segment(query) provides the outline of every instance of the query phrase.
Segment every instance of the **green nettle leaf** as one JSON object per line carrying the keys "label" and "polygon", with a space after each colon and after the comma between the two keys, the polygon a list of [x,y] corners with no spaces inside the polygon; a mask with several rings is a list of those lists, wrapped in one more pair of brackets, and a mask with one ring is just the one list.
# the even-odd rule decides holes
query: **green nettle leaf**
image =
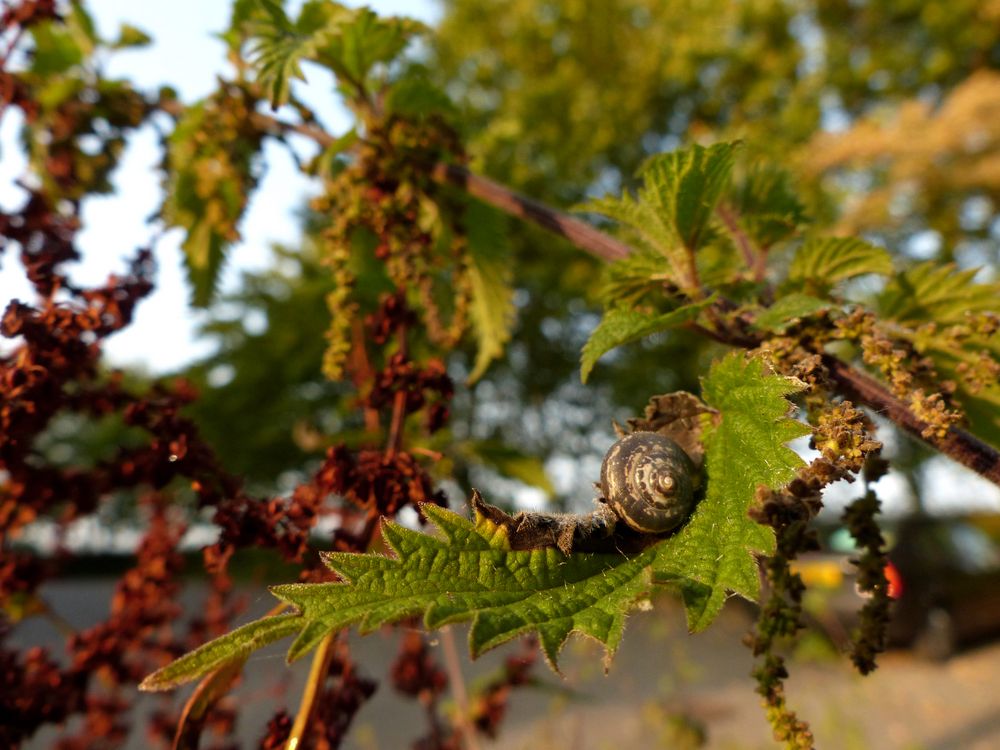
{"label": "green nettle leaf", "polygon": [[296,614],[273,616],[245,625],[183,657],[146,678],[143,690],[164,690],[196,678],[275,640],[298,633],[288,652],[289,661],[302,657],[329,633],[355,624],[362,633],[421,614],[428,629],[471,620],[470,649],[474,657],[519,635],[536,631],[548,662],[556,669],[559,652],[571,632],[585,634],[604,644],[608,661],[620,644],[627,614],[646,601],[658,585],[678,585],[682,590],[692,630],[704,629],[719,611],[728,591],[755,599],[760,591],[755,555],[774,552],[773,530],[750,521],[747,512],[759,484],[775,487],[788,482],[802,462],[784,443],[809,432],[806,426],[787,418],[790,405],[785,397],[803,387],[797,380],[764,373],[764,363],[734,352],[713,366],[703,385],[706,401],[719,411],[718,420],[705,431],[707,490],[690,521],[677,534],[632,555],[579,553],[567,556],[555,549],[512,550],[505,528],[476,513],[472,521],[430,504],[422,509],[444,537],[438,538],[385,521],[381,529],[395,556],[326,552],[323,561],[343,578],[343,583],[295,584],[272,587],[275,596],[296,608]]}
{"label": "green nettle leaf", "polygon": [[280,639],[298,632],[302,626],[301,618],[297,615],[283,614],[263,618],[244,625],[210,642],[187,654],[149,676],[139,685],[140,689],[150,691],[170,689],[190,681],[213,670],[226,663],[245,658],[254,651]]}
{"label": "green nettle leaf", "polygon": [[828,238],[810,238],[799,249],[791,263],[787,282],[794,287],[804,288],[808,292],[820,296],[827,295],[836,283],[851,278],[867,274],[891,275],[893,271],[892,257],[886,250],[856,238]]}
{"label": "green nettle leaf", "polygon": [[245,25],[252,39],[249,54],[273,107],[277,107],[287,102],[290,92],[290,83],[293,78],[304,79],[300,63],[308,60],[324,66],[333,71],[353,95],[363,88],[375,64],[391,62],[406,46],[414,35],[424,30],[424,25],[409,19],[391,17],[381,18],[367,8],[351,9],[330,0],[312,0],[304,4],[298,17],[293,23],[280,5],[272,0],[258,0],[266,15],[249,20]]}
{"label": "green nettle leaf", "polygon": [[[229,247],[240,238],[238,226],[248,199],[248,194],[256,184],[253,163],[261,145],[262,133],[253,129],[246,115],[252,101],[222,93],[186,109],[168,140],[166,188],[161,214],[166,224],[186,230],[186,236],[182,243],[194,305],[204,306],[210,303]],[[205,139],[205,132],[212,132],[218,140]]]}
{"label": "green nettle leaf", "polygon": [[1000,312],[1000,283],[974,283],[978,269],[959,270],[952,264],[942,265],[932,262],[925,262],[898,274],[891,279],[877,300],[877,308],[881,317],[906,323],[935,322],[941,325],[963,323],[968,312]]}
{"label": "green nettle leaf", "polygon": [[337,74],[362,83],[368,76],[375,65],[392,61],[404,50],[413,36],[425,30],[423,25],[411,19],[395,17],[380,17],[368,8],[357,9],[351,22],[341,26],[339,34],[330,38],[320,50],[318,61],[329,65]]}
{"label": "green nettle leaf", "polygon": [[305,80],[300,64],[304,60],[314,58],[327,37],[337,33],[341,25],[349,20],[354,15],[350,9],[333,2],[307,2],[303,7],[298,19],[293,23],[287,16],[283,7],[272,0],[258,0],[258,4],[265,12],[264,17],[254,17],[245,24],[252,39],[248,57],[258,70],[258,79],[264,88],[273,108],[288,102],[291,79]]}
{"label": "green nettle leaf", "polygon": [[806,210],[792,186],[788,172],[772,164],[762,164],[754,167],[731,193],[730,199],[737,211],[740,226],[761,249],[766,249],[794,233],[806,220]]}
{"label": "green nettle leaf", "polygon": [[643,168],[644,187],[640,194],[640,201],[644,198],[658,206],[662,215],[671,222],[679,238],[688,249],[696,250],[720,197],[729,182],[733,166],[737,143],[720,143],[706,148],[696,145],[684,150],[661,155],[650,159]]}
{"label": "green nettle leaf", "polygon": [[789,327],[806,318],[828,309],[832,306],[830,302],[802,293],[793,293],[780,298],[758,315],[753,324],[755,328],[766,331],[782,333]]}
{"label": "green nettle leaf", "polygon": [[559,651],[571,632],[581,632],[603,642],[611,656],[620,642],[627,612],[651,593],[651,564],[657,555],[655,546],[631,558],[616,554],[578,554],[568,557],[554,549],[511,551],[505,529],[478,515],[473,522],[432,505],[423,510],[446,538],[440,539],[385,521],[382,532],[397,558],[374,554],[326,553],[323,560],[347,582],[330,584],[295,584],[272,587],[275,596],[295,606],[300,614],[266,618],[244,626],[196,650],[146,678],[141,687],[146,690],[168,689],[197,677],[246,652],[298,631],[288,654],[289,661],[303,656],[330,632],[356,623],[361,632],[370,632],[385,624],[422,613],[428,629],[471,619],[470,646],[473,656],[529,631],[537,631],[547,660],[555,667]]}
{"label": "green nettle leaf", "polygon": [[581,358],[581,381],[585,383],[598,360],[607,352],[619,346],[638,340],[654,333],[678,327],[697,318],[698,314],[715,300],[714,296],[705,300],[687,305],[667,313],[647,313],[622,307],[614,308],[606,311],[600,323],[591,334],[582,351]]}
{"label": "green nettle leaf", "polygon": [[774,531],[749,519],[748,510],[760,485],[776,488],[790,482],[804,461],[785,444],[811,432],[809,427],[788,417],[791,407],[786,397],[805,388],[805,384],[792,378],[766,374],[761,359],[749,359],[735,351],[714,365],[701,384],[704,402],[719,411],[722,419],[705,433],[707,493],[682,531],[662,544],[658,560],[664,575],[682,576],[681,589],[686,606],[689,627],[696,632],[708,626],[721,609],[729,590],[750,599],[758,599],[760,583],[758,568],[752,553],[767,555],[774,552]]}
{"label": "green nettle leaf", "polygon": [[[917,351],[931,358],[939,375],[958,384],[957,396],[973,432],[994,446],[1000,446],[1000,383],[996,383],[994,364],[1000,362],[1000,334],[975,334],[968,326],[969,314],[984,313],[1000,314],[1000,283],[974,283],[977,269],[958,270],[955,266],[923,263],[894,276],[877,300],[877,309],[883,319],[895,321],[917,329],[911,340]],[[970,386],[968,376],[976,373],[977,385]]]}
{"label": "green nettle leaf", "polygon": [[496,210],[473,200],[466,209],[465,222],[469,264],[467,269],[471,285],[471,299],[470,314],[478,345],[477,355],[469,380],[474,381],[481,377],[491,362],[503,355],[505,345],[510,338],[515,312],[511,281],[512,271],[509,263],[503,216]]}
{"label": "green nettle leaf", "polygon": [[636,305],[649,293],[658,293],[662,296],[664,289],[664,283],[670,281],[671,276],[662,255],[640,250],[619,261],[606,265],[603,270],[603,277],[600,293],[600,300],[608,307],[619,306],[630,307]]}
{"label": "green nettle leaf", "polygon": [[640,172],[643,182],[635,198],[626,194],[619,198],[609,196],[577,206],[577,210],[602,214],[630,228],[636,244],[643,250],[665,256],[670,263],[671,278],[676,285],[691,293],[698,286],[691,274],[691,254],[702,244],[716,205],[730,178],[737,143],[720,143],[706,148],[698,145],[682,150],[659,155],[649,159]]}

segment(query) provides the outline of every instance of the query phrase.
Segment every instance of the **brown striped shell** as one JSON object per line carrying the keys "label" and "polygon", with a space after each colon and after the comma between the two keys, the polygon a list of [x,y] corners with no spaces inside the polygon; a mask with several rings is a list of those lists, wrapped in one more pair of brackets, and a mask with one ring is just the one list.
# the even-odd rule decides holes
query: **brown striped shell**
{"label": "brown striped shell", "polygon": [[680,525],[691,513],[695,503],[696,469],[685,451],[675,441],[653,432],[633,432],[618,440],[607,453],[602,464],[600,485],[605,500],[620,519],[639,532],[656,534],[666,532]]}

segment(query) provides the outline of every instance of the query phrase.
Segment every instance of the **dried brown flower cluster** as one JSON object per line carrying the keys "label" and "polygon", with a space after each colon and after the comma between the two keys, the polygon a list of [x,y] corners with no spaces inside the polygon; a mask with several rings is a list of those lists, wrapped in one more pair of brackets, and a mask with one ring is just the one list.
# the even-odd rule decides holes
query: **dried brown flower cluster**
{"label": "dried brown flower cluster", "polygon": [[[361,405],[397,425],[394,441],[383,449],[350,450],[335,445],[311,480],[297,487],[290,497],[263,501],[246,495],[239,480],[227,474],[180,407],[196,396],[186,384],[156,385],[142,396],[129,392],[119,375],[104,376],[99,369],[100,341],[129,322],[135,303],[151,289],[149,253],[140,253],[129,276],[95,290],[73,290],[57,272],[59,258],[75,258],[64,222],[43,213],[47,206],[36,196],[26,205],[26,215],[2,217],[8,225],[30,227],[32,234],[11,234],[21,247],[43,247],[29,258],[36,288],[45,293],[38,308],[14,301],[3,317],[3,334],[22,337],[22,344],[0,362],[2,391],[0,457],[6,480],[0,489],[0,525],[5,551],[24,526],[39,518],[56,518],[64,523],[95,512],[116,491],[134,487],[150,510],[150,523],[136,553],[136,564],[119,581],[108,621],[67,638],[72,663],[62,670],[36,649],[22,656],[5,649],[2,657],[10,663],[8,687],[1,699],[9,701],[19,720],[4,727],[4,741],[12,746],[47,722],[60,722],[73,713],[86,713],[78,735],[64,737],[61,747],[84,747],[99,737],[115,743],[128,735],[131,689],[141,676],[207,637],[224,631],[236,610],[226,599],[231,586],[224,568],[236,550],[248,547],[273,548],[289,561],[306,563],[305,578],[329,576],[309,555],[311,531],[321,513],[336,513],[342,520],[328,547],[362,552],[372,544],[379,518],[426,502],[445,503],[417,457],[401,448],[399,426],[408,415],[426,411],[428,429],[438,429],[446,418],[452,383],[436,360],[421,369],[399,352],[389,356],[385,369],[369,372],[373,380]],[[121,449],[115,457],[88,468],[41,465],[32,451],[37,438],[57,416],[70,412],[102,417],[117,412],[127,426],[141,428],[149,437],[142,447]],[[209,605],[183,636],[176,631],[182,612],[176,600],[183,561],[176,548],[186,525],[170,510],[179,477],[192,487],[200,507],[215,507],[213,522],[220,528],[219,540],[205,550],[206,569],[215,576]],[[355,712],[374,689],[374,683],[358,676],[342,644],[331,664],[312,728],[335,748]],[[31,616],[45,608],[33,598],[51,566],[28,552],[10,553],[0,568],[0,592],[5,612]],[[389,297],[376,319],[391,330],[390,341],[413,317],[399,313],[398,297]],[[168,740],[177,719],[160,711],[151,728]],[[272,723],[272,740],[287,729],[278,717]],[[225,711],[213,714],[213,726],[226,728]],[[58,290],[69,291],[72,302],[55,301]]]}
{"label": "dried brown flower cluster", "polygon": [[[362,553],[372,546],[381,518],[427,502],[446,503],[428,471],[436,453],[407,450],[406,430],[409,417],[425,436],[445,426],[454,387],[439,357],[416,362],[409,354],[408,339],[418,320],[402,288],[381,297],[365,324],[353,327],[347,368],[357,388],[357,404],[372,435],[385,437],[382,445],[332,446],[315,473],[288,496],[263,499],[248,495],[241,479],[228,473],[183,408],[198,396],[184,380],[133,388],[122,374],[102,369],[102,341],[130,324],[137,304],[152,290],[153,260],[149,250],[139,250],[126,273],[96,288],[76,288],[62,270],[80,256],[73,242],[79,229],[78,198],[104,190],[127,133],[165,101],[147,103],[128,87],[87,88],[51,110],[38,101],[30,75],[1,72],[2,104],[20,108],[30,124],[50,134],[33,151],[36,168],[49,181],[28,194],[20,210],[0,214],[0,252],[17,252],[36,295],[34,302],[12,301],[1,314],[0,333],[16,345],[0,358],[0,681],[0,746],[15,747],[42,727],[81,717],[56,743],[64,749],[120,745],[134,730],[134,686],[144,674],[227,629],[242,605],[233,596],[227,565],[240,548],[268,549],[303,567],[303,580],[330,578],[314,552],[316,523],[323,515],[337,518],[336,529],[321,547]],[[44,582],[72,565],[72,554],[61,545],[52,559],[19,545],[26,526],[43,519],[59,527],[96,513],[121,493],[129,494],[147,521],[132,565],[117,582],[106,621],[76,633],[38,594]],[[438,239],[414,230],[416,205],[393,177],[371,183],[356,222],[375,230],[387,248],[376,253],[393,278],[413,280],[430,334],[447,347],[455,344],[431,302],[427,249]],[[338,747],[356,712],[375,690],[375,682],[361,675],[344,641],[335,639],[326,650],[308,726],[309,747]],[[69,415],[84,419],[115,419],[141,437],[95,461],[56,463],[37,448],[53,425]],[[167,745],[177,736],[191,741],[208,728],[225,744],[235,725],[235,706],[225,695],[236,674],[205,705],[181,715],[167,703],[151,713],[146,730],[151,741]],[[208,595],[198,614],[186,621],[179,599],[184,561],[178,545],[190,522],[208,508],[219,538],[204,550]],[[380,163],[386,174],[400,174],[416,152],[426,151],[428,164],[457,148],[452,132],[439,127],[414,128],[401,121],[372,130],[393,145],[382,157],[406,145],[398,164]],[[6,643],[12,627],[31,617],[48,617],[66,632],[67,660],[61,663],[38,648],[19,650]],[[408,636],[392,673],[395,683],[420,691],[430,683],[439,694],[447,682]],[[251,106],[241,90],[229,89],[211,106],[191,116],[240,130],[239,103]],[[36,1],[5,7],[3,28],[26,27],[56,16],[55,3]],[[480,723],[482,731],[495,731],[510,687],[524,682],[531,656],[515,676],[496,686],[483,708],[494,718]],[[268,724],[261,747],[281,747],[297,722],[280,710]],[[443,724],[425,747],[456,747],[462,732]],[[95,154],[79,146],[101,119],[104,146]],[[196,167],[217,157],[199,152],[185,156]],[[464,309],[451,309],[451,329],[464,326]],[[358,186],[374,162],[362,158]],[[206,192],[207,172],[193,189]]]}

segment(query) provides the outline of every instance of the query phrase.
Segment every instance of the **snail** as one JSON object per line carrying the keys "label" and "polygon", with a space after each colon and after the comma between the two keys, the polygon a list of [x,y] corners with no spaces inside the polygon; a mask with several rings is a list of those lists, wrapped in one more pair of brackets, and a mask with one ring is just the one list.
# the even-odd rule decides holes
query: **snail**
{"label": "snail", "polygon": [[672,530],[685,521],[694,508],[696,491],[699,484],[697,470],[687,453],[674,441],[655,432],[639,431],[626,435],[616,442],[607,453],[602,464],[600,486],[604,501],[620,519],[633,529],[641,533],[658,534]]}
{"label": "snail", "polygon": [[600,488],[602,495],[594,512],[582,515],[521,511],[513,516],[486,502],[475,489],[470,502],[476,514],[503,528],[511,549],[522,550],[555,547],[567,555],[577,552],[610,552],[641,548],[643,536],[626,539],[616,533],[620,522],[643,535],[656,535],[671,531],[681,525],[694,509],[701,483],[699,467],[679,443],[657,432],[636,431],[622,437],[609,450],[602,465]]}

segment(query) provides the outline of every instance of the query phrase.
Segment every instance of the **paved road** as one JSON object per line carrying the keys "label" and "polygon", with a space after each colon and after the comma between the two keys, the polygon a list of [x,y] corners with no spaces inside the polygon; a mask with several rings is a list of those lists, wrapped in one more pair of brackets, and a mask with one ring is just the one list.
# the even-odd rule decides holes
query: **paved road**
{"label": "paved road", "polygon": [[[621,650],[605,676],[598,645],[580,638],[570,643],[562,663],[564,680],[538,665],[543,687],[516,691],[500,741],[480,743],[482,750],[610,750],[684,748],[694,725],[707,731],[707,747],[722,750],[775,749],[750,679],[751,657],[739,641],[750,623],[744,609],[730,606],[710,632],[690,637],[684,630],[682,613],[669,601],[631,619]],[[844,660],[796,660],[788,687],[789,700],[812,724],[819,747],[828,750],[982,750],[1000,748],[1000,642],[964,652],[943,665],[927,664],[901,652],[885,655],[880,670],[866,679],[854,674]],[[243,710],[238,734],[246,747],[254,747],[266,717],[278,706],[295,706],[309,660],[287,668],[281,644],[249,661],[244,682],[236,694]],[[423,715],[414,702],[398,698],[385,683],[359,714],[348,747],[357,750],[396,750],[407,747],[423,729]],[[95,623],[104,616],[112,585],[107,581],[77,581],[49,586],[46,597],[78,628]],[[382,679],[397,649],[396,636],[378,634],[354,639],[356,655],[368,674]],[[54,634],[46,624],[34,621],[15,632],[18,641],[59,646]],[[502,648],[467,666],[470,680],[495,668],[510,648]],[[252,616],[266,611],[274,602],[265,592],[251,592]],[[38,750],[51,746],[51,735],[40,736],[28,746]],[[152,710],[157,699],[144,696],[139,710]],[[138,732],[129,747],[146,748],[144,739]]]}

